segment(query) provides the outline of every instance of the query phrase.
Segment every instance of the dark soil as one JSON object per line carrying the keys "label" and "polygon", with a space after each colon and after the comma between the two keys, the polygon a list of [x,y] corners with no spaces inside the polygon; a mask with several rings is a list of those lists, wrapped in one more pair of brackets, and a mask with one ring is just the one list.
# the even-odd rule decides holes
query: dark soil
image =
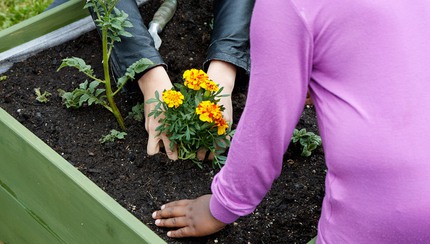
{"label": "dark soil", "polygon": [[[166,237],[167,230],[155,226],[151,217],[152,212],[168,201],[186,198],[193,198],[210,192],[210,182],[219,169],[213,169],[208,162],[201,170],[191,161],[170,161],[164,153],[149,157],[146,153],[147,134],[143,123],[129,118],[126,121],[128,134],[125,140],[102,144],[98,140],[112,129],[119,129],[113,116],[102,107],[89,107],[76,110],[67,109],[62,105],[57,89],[72,90],[86,78],[73,69],[68,68],[55,72],[63,58],[74,56],[82,58],[95,69],[97,74],[101,78],[101,47],[98,34],[93,31],[74,40],[42,52],[35,56],[15,65],[6,73],[7,79],[0,82],[0,106],[22,123],[145,224],[168,242],[189,243],[305,243],[316,235],[324,189],[325,165],[321,147],[310,157],[302,157],[298,146],[292,145],[285,154],[283,172],[274,184],[271,190],[253,214],[242,218],[222,231],[209,237],[173,240]],[[193,0],[180,2],[174,18],[166,27],[161,36],[163,41],[160,51],[169,67],[169,75],[173,81],[178,82],[183,71],[190,68],[200,68],[205,57],[206,49],[210,40],[212,13],[212,1]],[[246,82],[237,86],[232,96],[234,106],[235,124],[239,119],[246,100]],[[121,93],[116,99],[124,115],[131,111],[131,107],[143,100],[141,94]],[[297,127],[317,132],[314,108],[306,108]],[[141,9],[141,13],[149,13],[145,16],[145,23],[149,21],[161,1],[153,0],[145,4]],[[34,87],[53,94],[48,103],[40,103],[35,100]]]}

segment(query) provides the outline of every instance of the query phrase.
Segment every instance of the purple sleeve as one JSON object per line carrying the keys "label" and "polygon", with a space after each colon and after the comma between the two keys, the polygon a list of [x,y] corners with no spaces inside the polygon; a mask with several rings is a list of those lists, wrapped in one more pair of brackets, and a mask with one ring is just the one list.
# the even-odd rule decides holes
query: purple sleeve
{"label": "purple sleeve", "polygon": [[236,133],[233,139],[226,164],[223,168],[215,177],[212,183],[212,190],[213,196],[210,204],[211,212],[215,218],[225,223],[231,223],[239,217],[251,213],[261,201],[271,187],[272,183],[280,174],[282,167],[283,156],[289,144],[293,130],[297,123],[303,110],[308,85],[311,66],[312,48],[312,40],[306,27],[289,1],[257,1],[254,10],[251,25],[251,69],[250,84],[245,109],[240,120]]}

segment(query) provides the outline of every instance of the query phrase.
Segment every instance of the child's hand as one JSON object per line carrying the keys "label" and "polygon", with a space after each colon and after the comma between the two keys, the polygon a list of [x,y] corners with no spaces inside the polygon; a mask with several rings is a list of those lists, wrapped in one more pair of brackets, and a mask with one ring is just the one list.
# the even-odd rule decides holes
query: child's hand
{"label": "child's hand", "polygon": [[169,231],[167,234],[169,237],[176,238],[206,236],[217,232],[224,228],[226,224],[219,221],[212,216],[209,207],[210,200],[212,195],[205,195],[193,200],[182,200],[176,201],[163,205],[159,211],[155,211],[151,216],[156,219],[155,224],[160,227],[176,228],[176,230]]}

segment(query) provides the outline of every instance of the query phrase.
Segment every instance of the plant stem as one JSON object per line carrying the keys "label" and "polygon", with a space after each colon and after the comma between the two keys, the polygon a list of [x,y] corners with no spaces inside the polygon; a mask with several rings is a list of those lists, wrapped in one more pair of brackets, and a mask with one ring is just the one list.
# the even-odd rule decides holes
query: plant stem
{"label": "plant stem", "polygon": [[113,98],[114,94],[113,95],[110,79],[109,64],[109,60],[107,30],[106,28],[102,28],[102,36],[103,58],[103,67],[104,71],[105,83],[106,93],[107,99],[112,110],[111,111],[114,115],[116,117],[117,121],[123,131],[126,129],[125,126],[124,121],[118,108]]}

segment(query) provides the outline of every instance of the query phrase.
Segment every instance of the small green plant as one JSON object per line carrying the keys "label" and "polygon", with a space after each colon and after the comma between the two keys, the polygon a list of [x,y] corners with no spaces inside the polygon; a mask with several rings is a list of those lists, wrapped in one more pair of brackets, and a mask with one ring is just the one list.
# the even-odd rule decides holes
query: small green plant
{"label": "small green plant", "polygon": [[223,167],[226,157],[221,155],[230,144],[230,139],[235,132],[222,116],[223,106],[218,104],[219,98],[226,95],[220,95],[222,88],[209,79],[206,73],[201,70],[193,69],[184,72],[183,76],[184,84],[174,83],[176,89],[166,90],[162,93],[162,98],[156,91],[155,98],[147,100],[147,103],[156,103],[154,110],[149,113],[149,116],[160,117],[160,126],[155,129],[161,133],[165,133],[171,141],[170,148],[177,144],[179,158],[193,160],[200,168],[202,163],[197,160],[197,151],[203,147],[214,154],[213,166]]}
{"label": "small green plant", "polygon": [[0,77],[0,81],[5,81],[7,78],[7,76],[5,75],[1,76]]}
{"label": "small green plant", "polygon": [[136,105],[132,107],[132,111],[130,112],[129,113],[127,117],[135,120],[141,122],[144,120],[144,103],[137,103]]}
{"label": "small green plant", "polygon": [[108,142],[112,142],[116,140],[117,139],[124,139],[127,134],[126,132],[121,132],[114,129],[112,129],[109,134],[105,135],[99,140],[101,144]]}
{"label": "small green plant", "polygon": [[301,155],[307,157],[311,155],[313,150],[314,150],[319,146],[322,144],[320,136],[317,135],[312,132],[308,132],[304,129],[298,130],[299,129],[294,129],[293,135],[291,140],[294,144],[295,143],[299,142],[302,147],[302,151]]}
{"label": "small green plant", "polygon": [[60,89],[60,94],[66,107],[71,108],[78,108],[84,105],[89,105],[97,104],[103,106],[113,114],[122,130],[126,129],[123,118],[114,100],[114,96],[121,90],[128,81],[134,79],[136,73],[141,73],[153,64],[148,58],[142,58],[127,68],[126,72],[123,77],[119,78],[116,83],[116,89],[112,88],[109,63],[110,56],[115,42],[121,42],[121,37],[131,37],[132,35],[124,29],[132,27],[132,23],[127,20],[128,14],[115,8],[115,6],[118,0],[107,0],[103,1],[93,0],[88,0],[84,8],[92,8],[97,16],[95,23],[100,27],[102,38],[102,45],[104,78],[102,79],[96,77],[91,66],[85,63],[83,59],[75,57],[63,59],[62,63],[57,71],[65,67],[74,67],[87,76],[91,81],[86,80],[77,88],[71,92],[66,92]]}
{"label": "small green plant", "polygon": [[34,90],[37,97],[36,98],[37,101],[43,103],[47,103],[49,101],[48,97],[51,96],[51,93],[47,92],[49,91],[46,91],[42,93],[41,94],[40,88],[35,88]]}

